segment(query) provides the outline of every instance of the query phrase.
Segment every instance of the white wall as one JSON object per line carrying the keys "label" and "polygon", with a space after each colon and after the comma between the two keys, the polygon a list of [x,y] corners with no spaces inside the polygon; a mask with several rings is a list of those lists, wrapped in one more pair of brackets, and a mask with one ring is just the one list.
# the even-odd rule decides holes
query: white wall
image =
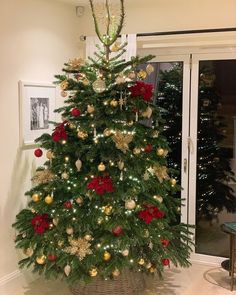
{"label": "white wall", "polygon": [[7,295],[14,286],[10,279],[18,276],[17,267],[18,255],[14,248],[13,238],[15,233],[11,228],[16,213],[23,207],[26,200],[23,193],[30,188],[30,180],[32,171],[36,164],[33,156],[33,150],[23,151],[19,149],[19,117],[18,94],[18,81],[21,80],[37,82],[50,82],[54,81],[54,74],[61,73],[61,69],[64,63],[70,58],[79,56],[77,31],[79,26],[79,20],[76,16],[74,7],[49,0],[10,0],[6,1],[1,1],[0,18],[0,34],[1,38],[0,53],[0,118],[1,125],[0,138],[0,214],[0,295]]}

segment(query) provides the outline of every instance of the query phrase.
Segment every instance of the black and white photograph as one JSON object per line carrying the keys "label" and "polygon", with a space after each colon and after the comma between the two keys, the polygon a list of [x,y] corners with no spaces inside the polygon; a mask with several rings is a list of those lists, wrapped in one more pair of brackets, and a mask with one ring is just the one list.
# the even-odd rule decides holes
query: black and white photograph
{"label": "black and white photograph", "polygon": [[49,83],[41,83],[27,82],[19,81],[20,99],[20,145],[23,147],[29,147],[35,145],[35,140],[39,137],[44,133],[51,133],[54,126],[48,122],[55,121],[55,113],[52,111],[55,109],[56,89],[56,85]]}
{"label": "black and white photograph", "polygon": [[48,129],[49,127],[49,98],[35,97],[31,97],[30,100],[30,109],[31,113],[30,120],[30,124],[31,130]]}

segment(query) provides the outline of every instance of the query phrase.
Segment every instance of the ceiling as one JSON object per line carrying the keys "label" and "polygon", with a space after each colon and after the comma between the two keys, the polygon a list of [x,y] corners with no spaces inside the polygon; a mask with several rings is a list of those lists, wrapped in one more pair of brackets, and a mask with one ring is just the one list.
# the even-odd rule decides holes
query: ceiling
{"label": "ceiling", "polygon": [[[79,5],[89,5],[89,0],[54,0],[52,1],[66,3],[72,5],[78,6]],[[96,3],[97,2],[104,2],[104,0],[95,0],[94,2]],[[110,3],[119,2],[118,0],[109,0],[112,2]],[[128,1],[132,1],[130,0],[125,0]],[[136,0],[135,0],[136,2],[138,1]]]}

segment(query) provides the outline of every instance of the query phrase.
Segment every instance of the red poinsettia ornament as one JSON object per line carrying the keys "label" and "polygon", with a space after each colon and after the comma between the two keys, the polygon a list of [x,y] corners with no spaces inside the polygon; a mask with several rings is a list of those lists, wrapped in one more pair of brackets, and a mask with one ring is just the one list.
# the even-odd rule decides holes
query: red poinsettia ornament
{"label": "red poinsettia ornament", "polygon": [[129,89],[131,93],[131,97],[142,97],[146,102],[150,101],[153,95],[153,86],[154,85],[145,83],[142,81],[137,81],[135,85],[131,86]]}
{"label": "red poinsettia ornament", "polygon": [[66,121],[60,124],[55,128],[53,134],[52,132],[52,137],[53,141],[57,142],[61,140],[67,140],[67,134],[65,128],[65,124],[68,122]]}
{"label": "red poinsettia ornament", "polygon": [[156,206],[150,204],[142,206],[145,208],[145,209],[139,212],[139,216],[138,214],[139,219],[143,220],[146,224],[150,224],[151,223],[153,219],[159,219],[164,217],[164,212],[160,211]]}
{"label": "red poinsettia ornament", "polygon": [[35,233],[35,234],[42,235],[49,227],[49,218],[48,214],[38,214],[32,218],[31,223],[34,229]]}
{"label": "red poinsettia ornament", "polygon": [[100,195],[104,195],[106,193],[110,193],[114,191],[113,184],[112,180],[110,176],[97,176],[99,177],[95,177],[87,184],[87,188],[91,190],[95,190],[96,194]]}

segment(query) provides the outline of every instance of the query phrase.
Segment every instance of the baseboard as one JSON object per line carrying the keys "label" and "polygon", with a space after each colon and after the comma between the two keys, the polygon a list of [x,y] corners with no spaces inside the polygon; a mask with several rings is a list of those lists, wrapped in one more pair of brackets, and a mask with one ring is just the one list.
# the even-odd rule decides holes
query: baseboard
{"label": "baseboard", "polygon": [[14,271],[0,278],[0,295],[10,295],[15,291],[20,288],[21,288],[24,283],[24,279],[22,274],[21,271],[17,270]]}

